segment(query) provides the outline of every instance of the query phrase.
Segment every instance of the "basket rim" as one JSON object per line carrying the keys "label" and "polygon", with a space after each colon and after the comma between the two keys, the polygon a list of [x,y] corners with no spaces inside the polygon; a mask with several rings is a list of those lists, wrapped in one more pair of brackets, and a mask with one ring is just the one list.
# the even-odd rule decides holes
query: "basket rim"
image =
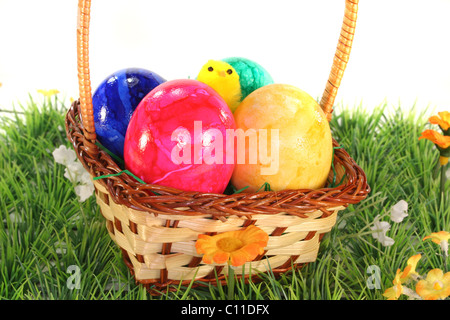
{"label": "basket rim", "polygon": [[[343,183],[335,187],[328,187],[317,189],[293,189],[277,191],[260,191],[255,193],[247,192],[229,194],[220,194],[182,191],[178,189],[152,184],[143,184],[125,173],[95,180],[106,189],[115,203],[137,210],[155,214],[174,215],[211,215],[216,218],[221,219],[230,215],[244,216],[250,219],[255,214],[278,214],[283,213],[306,217],[308,213],[320,210],[327,216],[333,208],[355,204],[366,198],[370,190],[365,173],[362,169],[338,143],[333,137],[333,147],[341,147],[335,150],[334,163],[340,165],[344,168]],[[75,100],[65,116],[66,134],[83,166],[90,174],[92,178],[123,172],[112,157],[106,152],[97,147],[94,141],[89,140],[84,134],[79,100]],[[181,207],[185,210],[176,209]]]}

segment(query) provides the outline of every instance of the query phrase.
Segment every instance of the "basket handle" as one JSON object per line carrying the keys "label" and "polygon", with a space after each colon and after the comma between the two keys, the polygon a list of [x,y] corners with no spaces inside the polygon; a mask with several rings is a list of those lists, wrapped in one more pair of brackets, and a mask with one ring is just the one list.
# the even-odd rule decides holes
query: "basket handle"
{"label": "basket handle", "polygon": [[334,101],[350,56],[354,36],[357,17],[358,7],[359,0],[346,0],[344,17],[338,42],[332,66],[326,86],[320,102],[320,105],[327,117],[328,121],[331,121]]}
{"label": "basket handle", "polygon": [[77,60],[79,89],[79,97],[81,112],[81,120],[83,127],[84,136],[88,139],[94,141],[96,138],[93,111],[91,87],[89,63],[89,36],[90,14],[91,0],[79,0],[78,7],[77,32]]}
{"label": "basket handle", "polygon": [[[89,34],[90,14],[91,0],[79,0],[78,7],[77,36],[77,59],[81,116],[85,137],[93,142],[96,138],[93,111],[90,75],[89,62]],[[331,120],[334,101],[344,73],[346,66],[348,62],[354,36],[359,0],[346,0],[345,12],[340,35],[331,70],[320,104],[329,121]]]}

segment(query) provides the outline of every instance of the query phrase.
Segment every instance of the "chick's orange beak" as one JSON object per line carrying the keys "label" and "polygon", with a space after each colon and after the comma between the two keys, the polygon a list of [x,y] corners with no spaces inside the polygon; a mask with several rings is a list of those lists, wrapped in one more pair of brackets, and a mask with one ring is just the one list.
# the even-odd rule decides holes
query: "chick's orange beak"
{"label": "chick's orange beak", "polygon": [[222,70],[220,71],[218,71],[218,75],[221,77],[225,77],[226,76],[226,72]]}

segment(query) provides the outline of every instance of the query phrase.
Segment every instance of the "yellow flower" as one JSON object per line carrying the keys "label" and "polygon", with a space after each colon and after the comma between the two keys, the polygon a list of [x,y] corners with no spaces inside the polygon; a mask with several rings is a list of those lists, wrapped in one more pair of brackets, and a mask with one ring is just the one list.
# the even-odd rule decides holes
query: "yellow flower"
{"label": "yellow flower", "polygon": [[436,115],[429,118],[429,122],[432,124],[436,124],[440,126],[444,131],[448,130],[450,127],[450,112],[446,111],[442,112],[438,112],[438,116],[436,116]]}
{"label": "yellow flower", "polygon": [[426,129],[428,130],[423,131],[421,137],[420,135],[419,140],[424,139],[430,140],[431,141],[435,144],[443,149],[449,148],[450,144],[450,136],[445,136],[441,134],[434,130]]}
{"label": "yellow flower", "polygon": [[445,254],[445,256],[448,256],[448,242],[450,238],[450,233],[446,231],[438,231],[440,232],[431,233],[430,235],[423,238],[423,241],[429,239],[430,239],[435,243],[440,245]]}
{"label": "yellow flower", "polygon": [[412,277],[418,276],[418,274],[415,270],[418,262],[421,258],[421,254],[418,254],[411,257],[407,260],[407,266],[401,274],[400,277],[401,283],[405,283],[406,281]]}
{"label": "yellow flower", "polygon": [[423,240],[432,239],[433,242],[437,244],[441,244],[442,241],[448,241],[450,238],[450,233],[446,231],[438,231],[440,232],[435,232],[430,234],[430,235],[423,238]]}
{"label": "yellow flower", "polygon": [[402,273],[400,269],[398,269],[396,273],[396,275],[393,281],[394,286],[387,289],[382,295],[388,298],[387,300],[397,300],[403,292],[403,288],[402,283],[400,278]]}
{"label": "yellow flower", "polygon": [[233,266],[240,266],[255,259],[258,255],[263,254],[269,238],[268,234],[259,228],[253,225],[249,225],[246,229],[235,231],[230,231],[212,236],[200,234],[196,243],[197,254],[204,254],[202,261],[207,264],[216,263],[221,264],[227,262]]}
{"label": "yellow flower", "polygon": [[440,156],[439,161],[439,162],[441,166],[445,166],[449,161],[449,158],[445,156]]}
{"label": "yellow flower", "polygon": [[419,281],[416,286],[416,291],[423,299],[427,300],[431,300],[444,299],[450,295],[450,272],[443,274],[443,271],[440,269],[433,269],[428,272],[426,279]]}
{"label": "yellow flower", "polygon": [[44,96],[49,97],[55,95],[59,93],[59,91],[55,89],[45,90],[41,89],[36,91],[39,91],[37,92],[43,94]]}

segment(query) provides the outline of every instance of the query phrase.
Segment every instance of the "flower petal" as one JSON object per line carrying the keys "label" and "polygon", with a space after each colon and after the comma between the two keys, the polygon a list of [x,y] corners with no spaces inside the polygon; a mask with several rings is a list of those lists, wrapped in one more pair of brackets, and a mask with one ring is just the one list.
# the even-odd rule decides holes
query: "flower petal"
{"label": "flower petal", "polygon": [[401,200],[391,208],[391,220],[397,223],[402,222],[405,217],[409,215],[407,214],[408,210],[408,204],[406,201],[402,200]]}
{"label": "flower petal", "polygon": [[249,260],[246,252],[242,250],[238,250],[240,251],[236,251],[230,254],[230,264],[235,267],[241,266],[247,262]]}
{"label": "flower petal", "polygon": [[387,236],[386,237],[386,232],[390,229],[391,225],[387,222],[381,221],[380,223],[379,219],[379,215],[377,215],[374,220],[374,224],[370,229],[374,231],[374,233],[372,233],[373,238],[377,239],[383,246],[390,246],[394,244],[396,242],[391,238]]}
{"label": "flower petal", "polygon": [[429,118],[429,122],[432,124],[436,124],[440,126],[444,131],[449,129],[450,127],[450,112],[446,111],[442,112],[438,112],[438,116],[435,115]]}
{"label": "flower petal", "polygon": [[439,244],[443,241],[449,241],[450,239],[450,233],[446,231],[441,231],[437,232],[434,232],[427,236],[423,238],[423,241],[429,239],[431,239],[434,243]]}
{"label": "flower petal", "polygon": [[83,202],[85,201],[93,195],[94,191],[95,190],[93,185],[86,185],[82,184],[82,185],[75,186],[75,192],[78,196],[79,198],[79,202]]}
{"label": "flower petal", "polygon": [[225,263],[229,260],[230,256],[230,253],[222,251],[217,251],[214,255],[213,259],[215,263],[221,264]]}
{"label": "flower petal", "polygon": [[56,162],[60,164],[67,165],[75,161],[76,159],[76,155],[74,150],[70,149],[69,149],[64,145],[62,145],[56,149],[52,152],[52,154]]}
{"label": "flower petal", "polygon": [[202,259],[202,261],[206,264],[212,264],[213,262],[213,256],[205,254]]}
{"label": "flower petal", "polygon": [[428,130],[423,131],[421,137],[420,135],[419,140],[424,139],[430,140],[432,142],[438,146],[444,149],[448,148],[450,145],[450,136],[445,136],[437,132],[438,131],[428,129]]}
{"label": "flower petal", "polygon": [[402,283],[403,283],[410,279],[413,275],[417,275],[416,268],[418,262],[421,258],[421,254],[418,254],[411,257],[407,260],[407,266],[401,274],[400,277]]}

